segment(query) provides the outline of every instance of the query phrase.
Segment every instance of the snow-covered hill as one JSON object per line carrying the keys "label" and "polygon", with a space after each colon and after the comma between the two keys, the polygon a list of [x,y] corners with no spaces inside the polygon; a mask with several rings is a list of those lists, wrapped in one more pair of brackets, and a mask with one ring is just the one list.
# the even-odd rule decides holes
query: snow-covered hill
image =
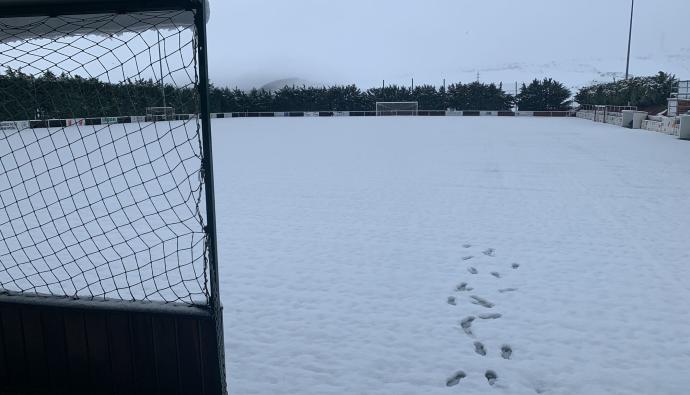
{"label": "snow-covered hill", "polygon": [[272,91],[278,90],[286,86],[293,87],[291,86],[299,87],[303,86],[310,87],[319,87],[325,85],[300,78],[286,78],[284,79],[280,79],[269,82],[260,87],[260,88],[265,90]]}
{"label": "snow-covered hill", "polygon": [[[615,57],[583,58],[577,59],[557,60],[542,63],[528,63],[522,62],[495,64],[484,64],[479,62],[453,71],[452,76],[463,81],[471,81],[477,79],[477,72],[481,81],[486,82],[502,82],[507,91],[514,89],[514,83],[528,82],[535,78],[553,78],[562,82],[571,89],[576,89],[594,82],[608,82],[625,78],[625,56]],[[634,76],[644,76],[653,75],[661,71],[674,74],[681,79],[690,79],[690,47],[674,54],[660,55],[645,55],[631,58],[630,73]]]}
{"label": "snow-covered hill", "polygon": [[[393,84],[410,86],[414,77],[415,84],[429,84],[441,86],[445,77],[447,84],[458,82],[469,82],[477,80],[488,83],[502,83],[506,92],[513,93],[515,89],[515,84],[529,83],[533,79],[553,78],[563,83],[574,92],[580,88],[595,82],[609,82],[625,78],[625,56],[611,56],[609,57],[575,58],[538,63],[520,62],[494,63],[478,60],[468,60],[458,67],[447,70],[437,70],[417,73],[393,74],[385,78],[386,84]],[[661,71],[674,74],[681,80],[690,79],[690,47],[671,54],[662,55],[650,53],[631,58],[630,74],[634,76],[645,76],[654,75]],[[287,78],[274,80],[266,83],[258,82],[240,85],[247,89],[254,87],[270,90],[276,90],[286,86],[318,86],[339,85],[355,83],[362,89],[381,86],[382,80],[369,78],[359,81],[353,81],[324,76],[323,82],[315,82],[315,78]],[[309,71],[305,69],[305,75],[309,76]]]}

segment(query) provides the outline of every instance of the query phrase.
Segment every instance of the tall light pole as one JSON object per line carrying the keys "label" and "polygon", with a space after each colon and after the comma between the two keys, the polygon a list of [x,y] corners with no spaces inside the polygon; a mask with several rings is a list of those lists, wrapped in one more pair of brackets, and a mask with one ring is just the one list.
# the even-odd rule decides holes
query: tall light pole
{"label": "tall light pole", "polygon": [[163,106],[163,107],[167,107],[165,92],[164,80],[163,73],[163,60],[161,52],[161,35],[160,31],[157,31],[158,35],[158,46],[159,56],[160,78],[160,85],[162,94]]}
{"label": "tall light pole", "polygon": [[625,75],[625,79],[627,80],[629,76],[630,52],[631,48],[632,28],[633,23],[634,7],[634,0],[632,0],[631,7],[630,19],[629,32],[629,36],[627,54],[626,71]]}

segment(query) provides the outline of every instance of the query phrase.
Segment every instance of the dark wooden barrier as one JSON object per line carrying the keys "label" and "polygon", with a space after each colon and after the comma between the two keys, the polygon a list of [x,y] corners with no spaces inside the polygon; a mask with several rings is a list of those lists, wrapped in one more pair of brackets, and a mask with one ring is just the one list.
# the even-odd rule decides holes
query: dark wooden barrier
{"label": "dark wooden barrier", "polygon": [[574,116],[575,112],[567,111],[534,111],[533,116],[536,117],[570,117]]}
{"label": "dark wooden barrier", "polygon": [[30,128],[47,128],[48,126],[48,121],[38,120],[30,120],[29,122]]}
{"label": "dark wooden barrier", "polygon": [[63,128],[67,126],[67,121],[64,119],[50,119],[52,120],[48,120],[48,127],[55,128]]}
{"label": "dark wooden barrier", "polygon": [[214,322],[209,311],[201,307],[152,303],[113,301],[85,301],[63,298],[36,296],[0,295],[0,394],[221,394],[220,368]]}
{"label": "dark wooden barrier", "polygon": [[420,116],[445,116],[445,111],[443,110],[419,110],[417,115]]}
{"label": "dark wooden barrier", "polygon": [[690,112],[690,100],[680,99],[678,99],[677,110],[677,114],[680,115],[687,114],[685,113]]}

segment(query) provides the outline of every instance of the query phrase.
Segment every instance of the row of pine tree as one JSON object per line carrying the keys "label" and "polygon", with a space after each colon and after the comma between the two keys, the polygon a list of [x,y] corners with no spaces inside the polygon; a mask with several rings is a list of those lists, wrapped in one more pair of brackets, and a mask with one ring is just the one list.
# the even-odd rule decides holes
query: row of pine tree
{"label": "row of pine tree", "polygon": [[[322,87],[287,86],[275,91],[256,89],[247,91],[212,86],[209,94],[211,112],[336,111],[359,111],[374,110],[376,102],[417,101],[421,110],[442,110],[450,108],[461,110],[508,110],[516,106],[521,110],[532,111],[543,110],[552,111],[570,109],[572,93],[560,82],[550,79],[543,79],[522,85],[517,96],[506,93],[501,84],[474,82],[465,84],[455,83],[445,87],[422,85],[413,88],[393,85],[363,90],[354,85]],[[58,76],[50,72],[36,76],[9,69],[0,78],[0,120],[44,119],[136,115],[144,115],[147,107],[163,106],[163,93],[160,85],[151,80],[130,80],[116,84],[64,74]],[[595,104],[628,104],[646,106],[665,102],[676,79],[672,75],[660,73],[653,77],[641,77],[610,84],[599,84],[581,89],[575,96],[576,102]],[[179,87],[165,85],[165,105],[175,108],[176,113],[195,113],[199,102],[197,93],[191,86]]]}
{"label": "row of pine tree", "polygon": [[575,95],[575,99],[578,103],[587,104],[621,106],[632,105],[640,108],[653,110],[662,108],[667,106],[667,101],[674,89],[678,81],[675,75],[660,72],[656,75],[644,77],[634,77],[607,83],[594,84],[583,88]]}

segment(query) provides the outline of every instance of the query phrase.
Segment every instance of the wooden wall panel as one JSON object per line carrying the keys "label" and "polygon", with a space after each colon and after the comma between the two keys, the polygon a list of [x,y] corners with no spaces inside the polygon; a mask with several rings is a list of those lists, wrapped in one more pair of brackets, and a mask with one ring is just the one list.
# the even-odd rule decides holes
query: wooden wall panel
{"label": "wooden wall panel", "polygon": [[4,342],[3,344],[8,378],[7,382],[11,384],[28,382],[27,370],[24,348],[24,336],[22,328],[20,308],[14,306],[2,306],[0,309],[0,314],[2,318],[2,327]]}
{"label": "wooden wall panel", "polygon": [[207,309],[192,307],[168,307],[162,304],[159,310],[149,303],[146,308],[127,309],[124,303],[87,302],[61,302],[56,304],[45,298],[46,303],[0,295],[0,393],[29,394],[194,394],[219,395],[223,393],[214,321]]}

